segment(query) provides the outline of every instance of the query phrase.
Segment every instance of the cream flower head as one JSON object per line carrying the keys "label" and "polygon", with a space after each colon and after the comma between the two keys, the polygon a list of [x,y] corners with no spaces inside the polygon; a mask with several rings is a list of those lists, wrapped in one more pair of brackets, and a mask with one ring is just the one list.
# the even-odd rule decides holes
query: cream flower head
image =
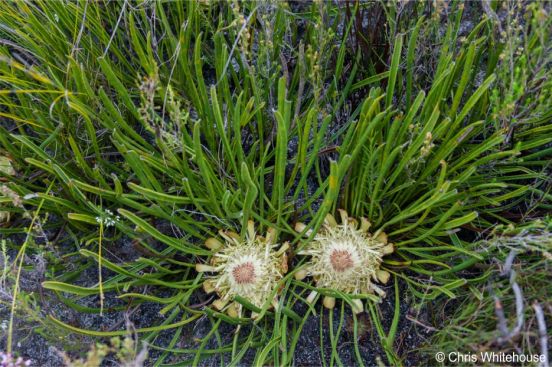
{"label": "cream flower head", "polygon": [[[330,213],[326,217],[322,227],[314,237],[298,254],[308,256],[309,260],[303,268],[294,274],[299,281],[307,276],[313,276],[317,287],[330,289],[353,295],[364,294],[376,294],[384,297],[386,293],[373,282],[387,283],[390,275],[387,271],[380,269],[383,256],[392,253],[394,249],[393,244],[388,243],[386,233],[379,231],[373,234],[368,231],[371,225],[367,218],[361,218],[360,226],[356,219],[350,218],[345,210],[339,210],[341,218],[340,225]],[[331,309],[335,306],[335,297],[325,296],[323,302],[324,306]],[[363,309],[362,300],[354,299],[354,311],[360,313]],[[303,232],[306,226],[302,223],[297,223],[295,227],[297,232]],[[313,290],[307,300],[312,301],[316,297],[317,292]],[[310,231],[305,234],[310,235]]]}
{"label": "cream flower head", "polygon": [[[204,245],[214,252],[209,265],[203,264],[196,264],[196,271],[201,272],[212,272],[217,274],[206,279],[203,284],[204,290],[208,293],[216,292],[220,298],[213,302],[213,306],[219,310],[224,311],[231,317],[242,317],[242,305],[233,299],[237,296],[242,297],[255,306],[261,308],[273,293],[277,283],[287,271],[287,258],[286,251],[290,246],[286,243],[276,250],[279,246],[276,242],[276,232],[273,228],[269,229],[266,237],[255,235],[254,222],[250,220],[247,227],[247,232],[244,239],[234,232],[228,231],[218,231],[224,242],[222,242],[215,238],[208,238]],[[272,306],[278,307],[277,293],[271,301]],[[257,317],[253,311],[252,318]]]}

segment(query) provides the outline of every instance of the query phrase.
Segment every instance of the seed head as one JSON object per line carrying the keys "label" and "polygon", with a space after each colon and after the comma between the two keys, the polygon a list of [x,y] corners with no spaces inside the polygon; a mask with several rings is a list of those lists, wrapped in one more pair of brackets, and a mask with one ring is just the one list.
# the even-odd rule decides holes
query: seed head
{"label": "seed head", "polygon": [[235,266],[232,270],[232,277],[237,284],[253,284],[255,280],[255,268],[252,262],[245,262]]}
{"label": "seed head", "polygon": [[330,255],[330,261],[334,271],[339,272],[344,272],[354,268],[354,263],[352,259],[352,255],[350,251],[344,250],[334,249]]}

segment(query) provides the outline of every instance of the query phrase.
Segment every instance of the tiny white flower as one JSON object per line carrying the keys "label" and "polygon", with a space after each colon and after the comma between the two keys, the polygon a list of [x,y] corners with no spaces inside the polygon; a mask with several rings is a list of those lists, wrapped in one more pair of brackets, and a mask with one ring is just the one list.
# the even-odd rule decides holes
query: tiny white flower
{"label": "tiny white flower", "polygon": [[98,216],[95,218],[96,222],[102,224],[106,227],[114,226],[120,219],[118,215],[114,217],[113,218],[113,213],[111,210],[107,209],[105,210],[105,214],[102,218],[102,216]]}

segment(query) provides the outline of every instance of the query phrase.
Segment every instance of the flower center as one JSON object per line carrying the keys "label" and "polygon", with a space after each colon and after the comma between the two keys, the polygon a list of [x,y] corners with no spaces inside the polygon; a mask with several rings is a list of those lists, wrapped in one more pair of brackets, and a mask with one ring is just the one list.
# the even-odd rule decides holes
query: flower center
{"label": "flower center", "polygon": [[354,263],[352,258],[350,252],[346,250],[334,250],[330,256],[330,261],[332,266],[335,271],[339,272],[343,272],[348,269],[352,267]]}
{"label": "flower center", "polygon": [[255,270],[254,265],[250,262],[246,262],[235,266],[232,271],[232,275],[234,279],[237,284],[249,284],[254,283],[255,277]]}

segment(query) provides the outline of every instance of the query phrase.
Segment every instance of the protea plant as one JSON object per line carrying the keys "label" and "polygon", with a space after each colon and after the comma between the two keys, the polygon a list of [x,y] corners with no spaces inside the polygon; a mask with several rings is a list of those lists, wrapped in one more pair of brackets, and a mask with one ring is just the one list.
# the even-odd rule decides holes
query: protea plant
{"label": "protea plant", "polygon": [[[386,233],[378,230],[373,234],[369,232],[371,224],[366,218],[361,218],[359,223],[356,219],[349,217],[345,210],[340,210],[341,224],[337,223],[336,219],[331,214],[327,215],[321,228],[298,254],[308,256],[309,259],[305,266],[295,273],[296,279],[300,280],[312,275],[318,288],[325,288],[342,292],[353,295],[366,294],[375,294],[385,297],[385,293],[375,282],[387,283],[390,273],[380,268],[384,256],[393,252],[394,248],[392,243],[388,243]],[[335,306],[335,298],[331,296],[325,296],[323,302],[325,307],[331,309]],[[361,299],[353,299],[354,305],[353,310],[358,313],[364,309]],[[295,229],[299,232],[303,232],[306,226],[302,223],[297,223]],[[318,291],[312,291],[307,300],[313,301]],[[305,234],[311,234],[308,230]]]}
{"label": "protea plant", "polygon": [[[277,309],[278,301],[278,294],[274,292],[278,282],[287,271],[287,258],[286,251],[289,247],[288,243],[278,244],[276,230],[270,227],[265,237],[256,234],[253,221],[249,220],[247,224],[245,238],[232,231],[218,231],[222,240],[215,238],[206,239],[205,246],[214,252],[209,265],[201,263],[196,264],[196,271],[201,272],[209,272],[217,274],[206,279],[203,284],[204,290],[208,293],[216,292],[220,298],[212,303],[217,310],[225,311],[230,317],[242,317],[243,306],[234,300],[236,296],[240,296],[258,308],[262,308],[270,297],[271,306]],[[251,317],[255,318],[257,313],[253,312]]]}

